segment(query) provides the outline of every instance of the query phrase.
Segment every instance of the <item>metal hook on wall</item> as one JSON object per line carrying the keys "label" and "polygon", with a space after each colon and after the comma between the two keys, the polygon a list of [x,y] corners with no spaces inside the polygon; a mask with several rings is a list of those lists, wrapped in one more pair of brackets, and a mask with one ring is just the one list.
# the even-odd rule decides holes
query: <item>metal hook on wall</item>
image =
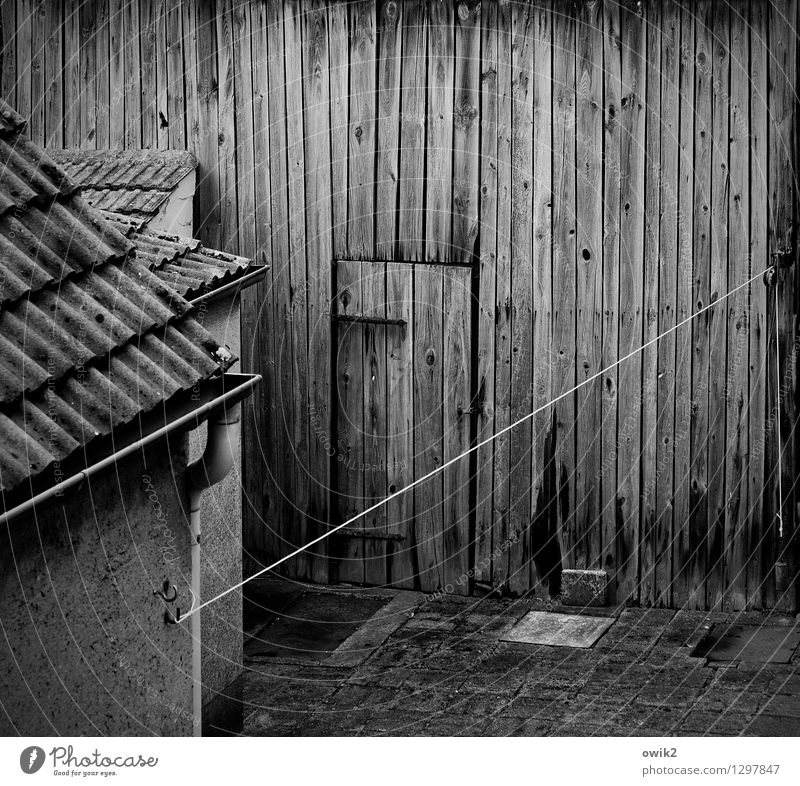
{"label": "metal hook on wall", "polygon": [[[168,579],[165,579],[161,590],[154,590],[153,594],[161,598],[165,603],[171,603],[177,600],[178,594],[176,585],[170,583]],[[170,591],[172,593],[171,598],[169,595]]]}

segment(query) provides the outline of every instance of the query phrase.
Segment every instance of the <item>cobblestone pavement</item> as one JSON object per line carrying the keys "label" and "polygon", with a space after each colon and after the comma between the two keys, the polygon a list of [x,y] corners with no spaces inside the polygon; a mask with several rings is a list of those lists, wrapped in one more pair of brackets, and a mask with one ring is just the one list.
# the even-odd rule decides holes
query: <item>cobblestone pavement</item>
{"label": "cobblestone pavement", "polygon": [[577,610],[524,601],[445,597],[432,600],[417,593],[328,588],[322,591],[385,598],[387,603],[332,653],[309,661],[301,651],[287,651],[287,657],[246,656],[243,696],[243,734],[272,736],[413,735],[638,736],[717,735],[800,736],[800,651],[795,651],[789,664],[713,663],[690,653],[712,624],[736,623],[783,625],[789,633],[800,620],[751,612],[731,614],[653,609],[585,610],[587,614],[615,616],[616,622],[590,650],[503,642],[500,637],[530,609],[573,613]]}

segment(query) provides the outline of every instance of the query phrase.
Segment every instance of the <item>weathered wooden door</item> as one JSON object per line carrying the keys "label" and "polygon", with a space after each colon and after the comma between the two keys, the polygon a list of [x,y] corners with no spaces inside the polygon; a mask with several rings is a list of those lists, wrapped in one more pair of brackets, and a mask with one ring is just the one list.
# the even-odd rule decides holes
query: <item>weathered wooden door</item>
{"label": "weathered wooden door", "polygon": [[[333,503],[337,523],[343,522],[469,449],[472,432],[471,268],[462,266],[338,260],[335,266],[336,295],[332,326],[334,333],[334,434]],[[430,593],[439,589],[466,594],[469,588],[471,560],[470,457],[465,458],[343,529],[330,550],[336,566],[334,580],[422,589]]]}

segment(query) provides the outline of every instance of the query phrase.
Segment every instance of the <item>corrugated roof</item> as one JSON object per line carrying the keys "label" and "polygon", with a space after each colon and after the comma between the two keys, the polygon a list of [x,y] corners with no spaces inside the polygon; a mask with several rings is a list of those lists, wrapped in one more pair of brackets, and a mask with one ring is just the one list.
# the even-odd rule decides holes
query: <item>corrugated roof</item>
{"label": "corrugated roof", "polygon": [[54,485],[58,480],[55,469],[62,462],[79,460],[90,443],[227,369],[234,359],[192,316],[193,306],[152,265],[152,259],[164,260],[162,267],[173,265],[178,256],[196,254],[200,247],[139,233],[135,224],[114,223],[79,197],[77,184],[49,157],[22,135],[24,120],[0,100],[0,444],[0,488],[4,496],[25,484]]}
{"label": "corrugated roof", "polygon": [[154,216],[176,186],[197,167],[197,161],[192,154],[186,151],[160,150],[133,150],[119,151],[103,150],[53,149],[47,151],[81,189],[85,200],[94,207],[119,213],[148,218]]}
{"label": "corrugated roof", "polygon": [[259,266],[250,259],[204,248],[199,240],[163,234],[143,228],[141,222],[136,222],[129,217],[116,215],[111,212],[102,211],[104,215],[120,233],[124,235],[136,245],[138,258],[146,263],[155,276],[190,300],[217,289],[241,278]]}

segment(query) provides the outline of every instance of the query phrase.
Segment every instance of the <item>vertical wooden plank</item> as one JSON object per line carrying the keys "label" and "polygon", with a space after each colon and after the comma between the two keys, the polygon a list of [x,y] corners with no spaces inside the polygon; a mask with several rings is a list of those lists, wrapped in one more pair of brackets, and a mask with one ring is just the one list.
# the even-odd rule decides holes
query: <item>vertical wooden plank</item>
{"label": "vertical wooden plank", "polygon": [[[748,482],[747,478],[748,430],[749,315],[747,290],[742,290],[724,304],[727,318],[726,421],[726,453],[724,553],[724,593],[723,605],[724,609],[743,610],[746,605],[746,590]],[[729,239],[728,290],[737,286],[751,274],[749,221],[750,209],[749,103],[750,99],[748,10],[746,2],[733,3],[730,12],[730,81],[731,89],[729,113],[730,138],[729,157],[730,186],[728,212]]]}
{"label": "vertical wooden plank", "polygon": [[333,233],[334,259],[343,259],[347,257],[347,220],[349,131],[348,126],[349,93],[348,88],[349,44],[349,29],[348,4],[339,0],[335,0],[328,5],[330,74],[330,92],[331,108],[330,123],[332,183],[336,184],[332,197]]}
{"label": "vertical wooden plank", "polygon": [[[337,324],[336,363],[336,399],[338,407],[337,424],[338,514],[342,521],[349,519],[364,509],[364,492],[365,474],[362,469],[364,462],[364,358],[363,323],[341,321]],[[356,316],[363,313],[364,305],[362,298],[362,263],[343,260],[336,262],[336,313],[340,315]],[[336,580],[363,584],[365,578],[365,538],[347,537],[339,551],[339,562]],[[353,525],[353,529],[363,529],[363,519]]]}
{"label": "vertical wooden plank", "polygon": [[[621,167],[619,356],[624,357],[641,346],[643,330],[644,127],[645,119],[644,22],[636,6],[622,9],[620,16],[622,67],[621,96]],[[619,446],[619,462],[617,480],[618,537],[617,542],[618,600],[637,598],[639,577],[641,410],[642,354],[636,354],[619,367],[618,398],[620,405],[617,439]]]}
{"label": "vertical wooden plank", "polygon": [[[470,444],[470,416],[465,412],[470,406],[470,377],[471,369],[470,342],[471,272],[468,268],[454,267],[443,271],[442,299],[444,316],[443,355],[443,459],[448,461],[465,452]],[[444,471],[442,512],[443,578],[446,592],[467,595],[470,590],[471,547],[469,497],[469,457],[466,456]]]}
{"label": "vertical wooden plank", "polygon": [[[277,483],[279,426],[276,420],[276,401],[279,391],[276,369],[275,272],[272,262],[271,238],[272,234],[269,101],[268,71],[270,60],[267,38],[267,10],[265,4],[259,4],[251,10],[251,53],[253,69],[254,218],[256,257],[259,263],[272,265],[264,281],[242,292],[242,367],[262,372],[263,379],[246,406],[243,433],[243,537],[245,552],[268,561],[280,554],[280,526],[279,515],[282,491]],[[325,435],[328,421],[322,420],[319,426]],[[314,423],[315,412],[310,412],[310,421]],[[171,81],[174,73],[170,62]]]}
{"label": "vertical wooden plank", "polygon": [[[498,51],[497,46],[498,29],[497,25],[498,7],[497,3],[483,3],[481,7],[481,120],[480,193],[480,266],[478,324],[477,371],[478,388],[477,399],[481,407],[478,414],[477,441],[482,442],[494,434],[495,356],[495,309],[497,246],[497,219],[498,197],[497,162]],[[494,444],[490,443],[477,451],[475,549],[475,581],[490,585],[492,578],[492,510],[494,463]]]}
{"label": "vertical wooden plank", "polygon": [[453,259],[450,246],[452,217],[451,208],[453,182],[452,177],[452,152],[454,99],[453,88],[454,70],[453,47],[453,6],[446,0],[431,0],[428,51],[428,96],[426,166],[426,257],[429,261],[444,263]]}
{"label": "vertical wooden plank", "polygon": [[[377,166],[376,199],[376,259],[394,260],[399,218],[398,211],[401,117],[401,74],[404,14],[402,4],[386,0],[379,4],[377,15],[378,35]],[[413,414],[412,410],[413,384],[411,369],[410,315],[413,272],[409,265],[386,264],[386,301],[383,313],[388,319],[402,319],[408,324],[404,327],[394,326],[384,330],[386,366],[385,401],[386,416],[385,447],[386,456],[384,494],[391,494],[408,484],[410,476],[410,462],[413,455],[412,430]],[[409,494],[404,494],[387,504],[381,512],[381,523],[384,533],[390,531],[404,536],[406,540],[393,545],[387,541],[381,548],[387,559],[386,582],[395,586],[414,587],[414,572],[410,549],[412,545],[410,528],[413,518]]]}
{"label": "vertical wooden plank", "polygon": [[[694,311],[704,307],[711,301],[711,227],[710,223],[712,172],[711,126],[712,122],[712,2],[698,3],[695,42],[695,100],[694,167],[693,288]],[[689,556],[691,581],[688,603],[691,608],[703,608],[705,604],[705,582],[708,571],[708,533],[709,517],[708,498],[709,464],[708,458],[709,418],[708,406],[710,341],[709,311],[692,320],[692,404]]]}
{"label": "vertical wooden plank", "polygon": [[556,493],[556,468],[554,452],[553,409],[545,406],[552,400],[552,376],[555,356],[552,339],[553,274],[552,263],[553,219],[552,142],[552,11],[549,0],[537,3],[534,9],[533,131],[534,143],[533,163],[534,215],[532,250],[533,258],[533,288],[534,394],[532,405],[535,409],[544,408],[533,420],[533,456],[531,498],[532,556],[543,594],[549,591],[553,579],[561,565],[555,515]]}
{"label": "vertical wooden plank", "polygon": [[[330,514],[328,492],[330,485],[330,466],[327,437],[330,420],[331,335],[330,322],[332,242],[330,134],[328,61],[328,30],[326,6],[322,1],[312,3],[303,19],[305,130],[307,140],[305,161],[306,175],[305,187],[309,267],[308,276],[308,317],[309,414],[311,412],[308,465],[310,480],[309,503],[309,534],[316,538],[328,527]],[[327,542],[323,542],[311,552],[311,578],[323,583],[328,577]]]}
{"label": "vertical wooden plank", "polygon": [[398,219],[399,228],[398,247],[398,258],[412,261],[422,261],[425,257],[424,224],[425,209],[424,196],[425,170],[424,148],[426,139],[425,130],[427,67],[427,26],[424,0],[417,0],[403,5],[401,97],[399,169],[400,173]]}
{"label": "vertical wooden plank", "polygon": [[[33,15],[34,0],[16,0],[17,6],[16,26],[14,30],[16,42],[16,109],[21,116],[27,120],[31,115],[31,61],[32,57]],[[74,19],[74,25],[79,25],[79,18]]]}
{"label": "vertical wooden plank", "polygon": [[[182,62],[181,66],[185,72],[184,89],[184,109],[186,116],[186,148],[200,160],[201,141],[200,134],[201,113],[200,109],[201,73],[198,59],[199,55],[197,36],[199,22],[194,4],[181,4]],[[196,237],[200,227],[201,207],[199,203],[199,184],[203,175],[202,171],[196,171],[197,185],[195,194],[193,216],[193,228]]]}
{"label": "vertical wooden plank", "polygon": [[[357,43],[356,50],[350,54],[351,74],[350,119],[359,123],[352,129],[351,148],[353,213],[356,257],[375,258],[377,192],[382,191],[380,183],[375,182],[376,163],[380,165],[377,149],[377,107],[376,60],[378,48],[375,3],[360,5],[353,21],[353,31]],[[372,505],[386,496],[386,329],[383,325],[365,324],[363,330],[364,430],[364,506]],[[362,290],[365,315],[386,319],[386,267],[369,262],[361,266]],[[364,582],[381,585],[386,584],[388,565],[386,543],[371,537],[364,542]],[[363,529],[382,534],[386,533],[386,508],[382,507],[361,520]]]}
{"label": "vertical wooden plank", "polygon": [[[442,272],[440,267],[432,265],[419,265],[415,271],[413,325],[414,347],[414,476],[419,479],[442,464],[442,404],[443,398],[442,379],[443,353],[442,330]],[[438,475],[414,489],[415,524],[419,581],[422,591],[446,590],[443,574],[444,557],[442,533],[442,476]]]}
{"label": "vertical wooden plank", "polygon": [[[139,47],[141,31],[139,21],[139,2],[127,2],[123,4],[124,45],[124,71],[125,75],[124,90],[124,111],[125,125],[124,148],[134,149],[142,147],[142,117],[140,51]],[[65,92],[65,115],[70,100]],[[65,55],[72,51],[65,41]],[[74,144],[67,140],[68,147]],[[202,12],[198,12],[198,17],[203,16]],[[214,45],[209,41],[209,45]]]}
{"label": "vertical wooden plank", "polygon": [[[16,107],[17,61],[17,29],[16,16],[17,4],[13,2],[5,2],[0,4],[0,20],[2,24],[2,72],[0,85],[4,99],[12,105]],[[60,25],[61,21],[60,8],[57,16]],[[55,11],[55,3],[52,10]]]}
{"label": "vertical wooden plank", "polygon": [[44,80],[45,64],[45,53],[44,49],[46,32],[45,25],[45,5],[44,0],[34,0],[31,9],[31,58],[30,63],[31,97],[30,116],[28,120],[27,132],[32,140],[38,144],[44,144],[46,135],[45,126],[45,84]]}
{"label": "vertical wooden plank", "polygon": [[[166,30],[165,35],[166,57],[166,92],[167,146],[172,149],[185,149],[187,144],[185,99],[183,59],[183,32],[180,4],[168,3],[166,11]],[[189,72],[188,79],[194,80],[195,75]]]}
{"label": "vertical wooden plank", "polygon": [[156,25],[156,10],[157,0],[139,0],[139,28],[138,32],[140,67],[139,73],[141,98],[141,146],[147,149],[156,148],[158,135],[157,126],[157,114]]}
{"label": "vertical wooden plank", "polygon": [[348,221],[348,255],[353,259],[370,259],[374,257],[374,190],[376,133],[375,102],[375,60],[376,54],[374,5],[366,0],[361,0],[350,5],[350,84]]}
{"label": "vertical wooden plank", "polygon": [[[301,20],[304,8],[298,1],[285,5],[284,28],[286,79],[286,109],[288,176],[289,257],[291,273],[290,306],[289,316],[292,335],[292,396],[293,416],[291,484],[295,521],[292,529],[295,543],[299,545],[308,543],[308,512],[310,488],[307,463],[309,439],[308,414],[308,355],[307,326],[308,276],[306,253],[304,137]],[[294,560],[297,576],[306,578],[310,576],[311,556],[303,552]],[[235,183],[230,183],[230,193],[235,193]]]}
{"label": "vertical wooden plank", "polygon": [[[774,587],[766,573],[774,575],[772,560],[764,560],[765,584],[765,605],[791,611],[796,609],[798,554],[798,539],[796,529],[795,490],[796,477],[795,452],[797,407],[795,328],[797,301],[797,264],[795,255],[797,202],[794,182],[796,133],[796,49],[797,1],[791,0],[770,5],[769,48],[770,55],[769,66],[769,241],[770,259],[778,266],[778,349],[780,357],[778,364],[775,395],[767,399],[769,409],[776,400],[780,429],[774,429],[772,437],[776,462],[772,487],[773,519],[781,518],[783,523],[782,540],[774,531],[765,533],[767,548],[775,543],[776,558],[788,562],[789,586],[784,590]],[[776,473],[781,473],[783,501],[781,506]],[[775,357],[775,346],[772,342],[767,357]],[[776,377],[774,365],[771,377]]]}
{"label": "vertical wooden plank", "polygon": [[[168,12],[166,0],[156,0],[154,11],[154,38],[156,71],[155,122],[157,130],[156,137],[157,148],[164,149],[169,148],[169,72],[167,61],[169,52],[167,28],[168,24]],[[176,123],[180,119],[176,117]]]}
{"label": "vertical wooden plank", "polygon": [[[708,313],[710,348],[709,358],[708,511],[708,571],[706,595],[707,608],[721,608],[724,587],[724,571],[723,554],[725,546],[725,470],[727,457],[726,434],[726,376],[730,368],[726,366],[727,340],[727,311],[732,303],[726,302],[723,306],[712,308]],[[728,164],[730,95],[729,90],[730,67],[729,58],[730,37],[729,28],[730,22],[727,3],[716,3],[713,15],[712,40],[712,117],[711,140],[712,147],[711,186],[711,298],[715,300],[728,290],[728,199],[730,187],[730,176]]]}
{"label": "vertical wooden plank", "polygon": [[452,247],[450,259],[463,264],[472,264],[477,251],[476,244],[478,234],[479,116],[480,44],[480,3],[476,0],[463,0],[458,4],[455,16],[454,47],[455,70],[454,79],[455,90],[453,98],[453,136]]}
{"label": "vertical wooden plank", "polygon": [[[576,244],[575,185],[575,19],[554,8],[553,21],[553,166],[554,200],[553,230],[554,234],[553,261],[553,349],[557,356],[554,363],[553,392],[554,398],[573,388],[576,383],[575,369],[576,351]],[[557,494],[556,518],[565,568],[574,566],[575,474],[575,395],[569,395],[555,405]]]}
{"label": "vertical wooden plank", "polygon": [[[768,526],[765,510],[769,510],[765,497],[765,459],[768,428],[766,416],[766,381],[768,370],[766,351],[769,326],[766,322],[766,307],[767,289],[760,280],[750,287],[748,331],[749,343],[749,423],[747,468],[748,488],[748,509],[745,538],[747,608],[758,608],[762,606],[761,556],[763,547],[762,534]],[[768,120],[767,97],[768,73],[767,6],[760,4],[749,4],[749,39],[750,43],[749,94],[751,111],[748,137],[751,164],[749,182],[750,206],[750,273],[754,274],[770,264],[768,249],[767,185],[768,167]]]}
{"label": "vertical wooden plank", "polygon": [[[691,563],[693,548],[690,514],[691,508],[691,444],[693,408],[692,403],[692,362],[694,358],[691,321],[676,332],[675,388],[674,479],[674,497],[673,604],[680,608],[685,606],[693,588]],[[692,10],[681,5],[681,48],[679,86],[680,102],[679,106],[680,126],[679,130],[678,265],[676,288],[676,322],[683,322],[696,310],[693,289],[693,230],[695,202],[694,137],[695,107],[694,100],[695,78],[695,16]]]}
{"label": "vertical wooden plank", "polygon": [[[398,230],[398,258],[416,262],[425,258],[424,219],[424,173],[425,119],[427,80],[427,43],[426,6],[424,0],[403,4],[402,19],[402,59],[400,89],[400,132]],[[387,278],[387,316],[406,320],[408,325],[396,339],[403,341],[396,357],[390,358],[389,406],[393,419],[390,423],[389,482],[399,488],[415,475],[414,457],[415,419],[414,349],[417,341],[413,319],[412,298],[415,282],[415,270],[410,266],[390,266]],[[420,533],[414,514],[415,491],[401,496],[389,507],[387,514],[409,522],[403,530],[406,538],[395,552],[393,564],[393,583],[408,588],[419,586],[418,547]],[[403,455],[408,465],[400,465],[392,456]],[[405,416],[397,411],[402,404]]]}
{"label": "vertical wooden plank", "polygon": [[[64,147],[63,84],[64,80],[62,43],[63,27],[63,8],[61,2],[47,2],[43,4],[45,10],[44,23],[46,38],[44,55],[45,69],[44,81],[45,99],[45,145],[49,147]],[[8,97],[8,93],[3,89],[3,95]],[[10,3],[5,5],[14,6]]]}
{"label": "vertical wooden plank", "polygon": [[[218,139],[220,248],[238,254],[237,185],[237,159],[240,149],[246,149],[247,141],[241,139],[241,145],[237,145],[236,138],[234,63],[234,25],[232,3],[228,0],[219,3],[216,14],[218,74]],[[242,167],[242,177],[249,178],[246,167]],[[299,46],[299,30],[296,41],[292,40],[290,44]],[[302,99],[297,106],[301,112]],[[291,51],[287,45],[287,57]],[[299,51],[297,57],[299,66]]]}
{"label": "vertical wooden plank", "polygon": [[[652,133],[660,133],[660,164],[657,172],[660,209],[660,221],[658,235],[660,260],[658,306],[658,331],[663,334],[675,326],[677,313],[677,290],[680,255],[678,238],[679,198],[678,166],[680,147],[679,91],[681,31],[680,8],[674,0],[669,0],[662,9],[661,63],[657,73],[661,74],[660,108],[655,127],[648,125],[648,136]],[[674,520],[673,486],[675,475],[676,432],[683,425],[675,419],[677,373],[676,358],[677,338],[684,338],[673,331],[658,342],[657,401],[655,491],[655,521],[652,536],[653,550],[652,587],[650,594],[655,605],[670,606],[672,597]],[[655,67],[654,59],[649,57],[648,70]]]}
{"label": "vertical wooden plank", "polygon": [[[661,135],[660,131],[661,109],[661,86],[662,24],[662,6],[651,5],[646,8],[646,52],[644,65],[645,93],[645,122],[644,273],[643,344],[653,341],[660,332],[659,315],[660,272],[659,268],[660,234]],[[658,591],[653,581],[656,562],[658,558],[657,527],[658,516],[656,486],[658,475],[656,438],[658,410],[657,396],[659,348],[657,342],[643,351],[642,358],[642,384],[640,393],[642,400],[641,500],[640,597],[643,605],[654,606]],[[663,44],[670,45],[667,38]]]}
{"label": "vertical wooden plank", "polygon": [[[428,100],[427,109],[425,258],[434,262],[446,262],[450,260],[451,217],[453,102],[453,26],[452,5],[442,0],[435,0],[429,4],[428,49]],[[421,477],[443,463],[443,370],[444,366],[442,280],[442,268],[430,266],[416,270],[414,298],[415,458],[415,477]],[[447,588],[444,578],[443,505],[444,480],[440,474],[415,489],[415,514],[421,589]]]}
{"label": "vertical wooden plank", "polygon": [[[387,328],[383,325],[363,324],[364,443],[362,472],[364,476],[364,506],[371,506],[387,496],[386,452],[387,414],[386,382],[387,378]],[[367,316],[382,319],[386,319],[386,264],[366,262],[361,264],[363,311]],[[368,538],[364,545],[364,582],[371,585],[385,585],[388,580],[388,552],[385,541],[377,538]],[[386,508],[382,506],[362,519],[363,528],[378,534],[387,534]]]}
{"label": "vertical wooden plank", "polygon": [[108,149],[110,145],[110,55],[109,47],[110,41],[109,0],[97,0],[96,11],[97,15],[95,43],[97,75],[95,88],[96,96],[95,144],[98,149]]}
{"label": "vertical wooden plank", "polygon": [[[361,1],[350,6],[350,47],[348,197],[348,257],[357,260],[373,259],[375,254],[376,84],[375,10],[374,3]],[[353,432],[352,440],[361,439],[359,474],[363,497],[358,504],[358,511],[384,496],[378,488],[379,478],[386,481],[381,467],[385,465],[385,453],[381,462],[379,429],[385,422],[385,330],[366,324],[356,327],[362,336],[352,339],[356,346],[360,341],[362,369],[357,375],[361,385],[363,418],[361,433]],[[361,310],[368,314],[377,303],[385,310],[385,268],[371,269],[367,266],[355,265],[353,274],[361,283]],[[386,564],[382,547],[373,539],[365,539],[360,548],[364,563],[360,570],[366,583],[384,583]],[[361,519],[356,526],[362,529],[380,528],[385,519],[385,509],[379,509],[375,514]]]}
{"label": "vertical wooden plank", "polygon": [[[81,121],[80,117],[81,81],[80,55],[81,53],[79,4],[74,0],[65,0],[64,7],[64,58],[63,71],[64,91],[63,95],[64,105],[64,143],[66,147],[79,147],[81,143]],[[22,85],[18,85],[18,93]]]}
{"label": "vertical wooden plank", "polygon": [[[195,199],[196,211],[194,226],[195,233],[208,247],[217,248],[221,247],[218,151],[218,103],[219,97],[217,64],[216,19],[213,8],[206,4],[201,4],[197,9],[195,33],[197,68],[197,103],[198,107],[195,154],[198,159],[197,182]],[[126,110],[126,146],[129,146],[129,129]],[[129,72],[129,62],[126,57],[126,76]]]}
{"label": "vertical wooden plank", "polygon": [[80,147],[87,149],[96,149],[96,85],[98,78],[98,63],[96,57],[97,12],[95,0],[89,0],[80,4],[80,99],[78,109],[80,117]]}
{"label": "vertical wooden plank", "polygon": [[[276,449],[275,484],[281,495],[276,506],[276,521],[279,527],[278,543],[281,555],[289,552],[296,542],[291,480],[293,418],[292,355],[290,251],[288,204],[288,175],[286,107],[286,66],[284,55],[283,6],[276,3],[268,3],[266,14],[267,41],[269,53],[268,68],[268,101],[272,234],[272,268],[274,315],[274,344],[276,399],[275,419],[277,444]],[[285,573],[295,575],[296,564],[286,566]]]}
{"label": "vertical wooden plank", "polygon": [[251,39],[251,7],[247,4],[234,4],[231,15],[232,90],[234,90],[235,168],[232,166],[234,159],[228,159],[227,168],[234,171],[237,214],[235,219],[238,230],[238,249],[240,254],[250,257],[256,253],[256,240],[254,180],[255,176],[253,110],[255,100],[254,79],[255,65],[252,60]]}
{"label": "vertical wooden plank", "polygon": [[[412,372],[412,314],[413,266],[405,264],[387,264],[386,291],[386,317],[393,320],[402,319],[407,325],[392,328],[387,337],[387,409],[388,413],[387,478],[387,491],[391,494],[409,484],[413,471],[413,410],[414,388]],[[405,537],[392,549],[388,580],[395,587],[414,588],[416,584],[416,564],[413,510],[413,494],[406,493],[389,502],[386,507],[387,529]]]}
{"label": "vertical wooden plank", "polygon": [[[473,0],[458,3],[454,20],[454,44],[453,149],[452,238],[450,259],[471,266],[475,260],[478,229],[478,191],[480,43],[480,3]],[[445,270],[443,292],[444,334],[443,374],[444,378],[443,426],[444,436],[443,454],[445,462],[467,451],[470,445],[472,417],[465,411],[471,408],[471,271],[463,268],[459,270]],[[470,589],[469,570],[474,558],[470,528],[470,457],[465,457],[445,471],[443,479],[444,492],[443,519],[446,561],[444,571],[446,584],[455,584],[458,594],[467,594]]]}
{"label": "vertical wooden plank", "polygon": [[[266,441],[274,439],[274,423],[270,422],[267,402],[274,396],[274,376],[270,365],[273,355],[270,340],[264,331],[273,324],[269,289],[260,283],[254,292],[247,288],[242,294],[241,308],[243,313],[241,342],[244,368],[262,371],[263,378],[260,393],[245,405],[243,413],[243,448],[247,457],[243,469],[243,544],[247,550],[253,542],[263,552],[267,546],[274,553],[275,544],[272,538],[270,517],[274,493],[270,483],[275,461],[273,447],[267,447]],[[259,8],[250,4],[235,4],[232,10],[233,81],[235,88],[237,219],[239,253],[262,261],[265,256],[259,230],[260,216],[256,206],[256,179],[264,188],[263,158],[256,164],[254,112],[257,102],[260,110],[259,123],[264,125],[264,97],[266,82],[263,66],[255,58],[267,58],[265,34],[259,28]],[[165,65],[171,81],[172,66],[168,47]],[[166,108],[170,107],[171,83],[167,83]],[[172,19],[166,18],[167,38],[171,37]],[[167,128],[169,142],[174,133]],[[260,140],[262,144],[265,134],[262,130]],[[251,14],[256,18],[252,25]]]}
{"label": "vertical wooden plank", "polygon": [[[603,221],[603,332],[602,367],[609,367],[618,359],[619,264],[620,171],[621,117],[621,64],[619,7],[614,3],[603,3],[604,59],[604,172],[603,195],[604,208]],[[612,580],[618,570],[615,550],[617,523],[616,492],[617,458],[617,398],[618,370],[614,366],[602,376],[602,463],[599,470],[602,508],[601,525],[602,566],[609,574],[609,591],[612,602],[616,597],[616,583]]]}
{"label": "vertical wooden plank", "polygon": [[[497,263],[495,299],[495,432],[503,431],[510,423],[511,387],[511,282],[512,268],[511,223],[511,191],[512,175],[511,152],[512,114],[511,92],[512,84],[512,34],[514,17],[519,11],[519,7],[508,2],[502,2],[498,4],[497,109],[497,187],[498,191],[497,232]],[[493,585],[499,589],[507,589],[509,573],[509,549],[501,550],[502,545],[509,543],[510,468],[509,459],[510,436],[506,433],[496,439],[494,445],[493,540]]]}
{"label": "vertical wooden plank", "polygon": [[[109,109],[109,147],[113,149],[120,149],[124,147],[125,133],[125,59],[124,55],[125,39],[123,0],[109,0],[109,92],[110,96]],[[191,71],[188,78],[193,82],[196,78],[196,72]],[[181,7],[177,5],[177,13],[181,13]],[[183,64],[181,60],[181,74],[183,71]],[[187,115],[189,110],[186,106]]]}
{"label": "vertical wooden plank", "polygon": [[[377,25],[374,36],[371,29],[364,38],[373,35],[372,45],[364,52],[377,60],[378,83],[374,81],[375,68],[372,69],[371,95],[359,98],[362,103],[372,100],[371,114],[374,118],[373,167],[375,217],[374,232],[374,256],[379,259],[393,257],[396,186],[398,115],[392,112],[394,100],[399,101],[399,95],[394,86],[399,77],[399,64],[397,60],[397,5],[388,2],[377,9],[377,16],[364,17],[362,24]],[[387,441],[389,413],[387,407],[387,342],[393,340],[383,325],[367,324],[364,328],[364,372],[365,386],[364,450],[365,460],[365,505],[372,505],[387,495]],[[386,319],[386,266],[367,263],[362,266],[364,299],[367,314],[382,319]],[[364,543],[366,583],[384,585],[388,580],[388,550],[386,541],[371,538]],[[387,533],[387,508],[382,506],[364,519],[363,526],[380,534]],[[364,164],[368,161],[369,141],[364,150]],[[368,81],[364,89],[371,89]],[[393,327],[388,332],[397,333]]]}
{"label": "vertical wooden plank", "polygon": [[378,45],[377,149],[377,174],[375,198],[376,206],[375,253],[376,259],[393,260],[395,255],[399,164],[401,48],[402,5],[392,0],[381,0],[378,5],[377,19]]}
{"label": "vertical wooden plank", "polygon": [[[510,414],[511,422],[518,421],[531,411],[533,362],[532,309],[532,212],[533,94],[533,7],[519,7],[514,15],[513,26],[511,104],[511,249],[511,335]],[[511,429],[509,444],[509,459],[510,467],[509,536],[517,541],[509,551],[509,590],[516,595],[525,592],[530,585],[531,551],[530,509],[532,424],[529,419]]]}
{"label": "vertical wooden plank", "polygon": [[[576,374],[579,384],[601,369],[603,308],[602,295],[602,247],[603,241],[602,170],[603,120],[603,50],[601,2],[588,0],[579,4],[577,17],[576,174],[577,253],[576,268],[576,339],[577,343]],[[600,560],[600,497],[595,475],[601,463],[600,443],[602,410],[602,381],[598,379],[582,388],[577,395],[575,490],[576,498],[571,563],[575,568],[588,569]]]}

